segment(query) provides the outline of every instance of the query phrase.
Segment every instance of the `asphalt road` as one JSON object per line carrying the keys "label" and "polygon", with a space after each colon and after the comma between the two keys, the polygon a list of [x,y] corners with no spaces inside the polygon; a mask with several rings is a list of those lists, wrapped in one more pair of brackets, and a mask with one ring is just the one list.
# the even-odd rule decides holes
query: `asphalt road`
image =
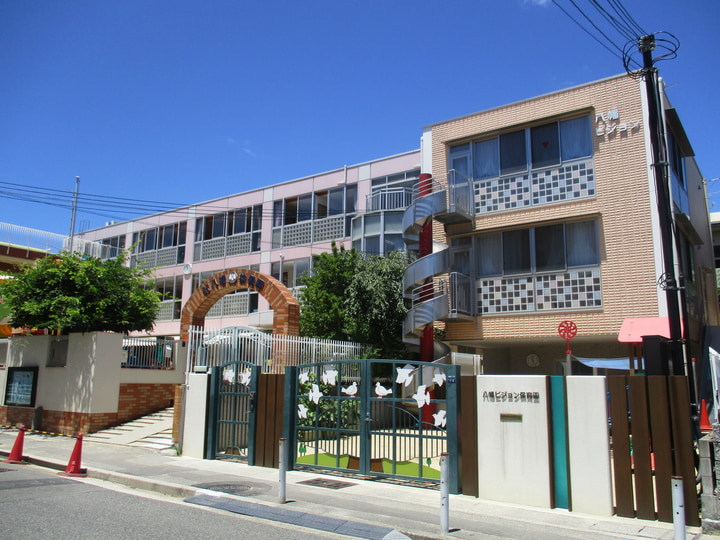
{"label": "asphalt road", "polygon": [[319,539],[337,538],[337,535],[235,514],[220,510],[186,503],[181,500],[138,491],[91,479],[73,479],[60,476],[53,471],[29,465],[15,465],[0,462],[0,537],[29,540],[55,538],[92,539],[170,539],[175,540],[207,538]]}

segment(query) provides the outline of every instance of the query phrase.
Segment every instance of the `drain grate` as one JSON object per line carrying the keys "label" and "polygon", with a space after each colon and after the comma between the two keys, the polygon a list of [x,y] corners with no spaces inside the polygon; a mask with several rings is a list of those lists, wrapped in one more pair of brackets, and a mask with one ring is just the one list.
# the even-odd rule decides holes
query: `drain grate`
{"label": "drain grate", "polygon": [[10,472],[15,470],[17,469],[4,468],[0,468],[0,473],[6,472]]}
{"label": "drain grate", "polygon": [[318,487],[322,487],[336,490],[355,485],[357,485],[353,483],[340,481],[320,478],[308,480],[298,482],[298,484],[302,484],[314,486]]}

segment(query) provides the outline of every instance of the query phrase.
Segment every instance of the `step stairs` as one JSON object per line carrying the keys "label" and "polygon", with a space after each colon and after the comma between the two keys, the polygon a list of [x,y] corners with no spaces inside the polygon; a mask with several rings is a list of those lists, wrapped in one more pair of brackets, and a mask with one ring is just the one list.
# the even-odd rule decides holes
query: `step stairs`
{"label": "step stairs", "polygon": [[142,447],[158,450],[173,449],[172,433],[174,408],[170,407],[161,411],[103,430],[85,436],[83,440],[112,444]]}

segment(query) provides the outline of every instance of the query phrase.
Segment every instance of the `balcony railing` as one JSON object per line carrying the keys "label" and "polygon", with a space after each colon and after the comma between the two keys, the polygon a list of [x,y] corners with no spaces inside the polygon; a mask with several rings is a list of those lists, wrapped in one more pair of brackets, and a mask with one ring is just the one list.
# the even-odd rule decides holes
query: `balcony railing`
{"label": "balcony railing", "polygon": [[389,188],[378,190],[366,196],[366,208],[368,212],[386,210],[403,209],[410,205],[413,199],[413,188],[405,187],[407,188]]}

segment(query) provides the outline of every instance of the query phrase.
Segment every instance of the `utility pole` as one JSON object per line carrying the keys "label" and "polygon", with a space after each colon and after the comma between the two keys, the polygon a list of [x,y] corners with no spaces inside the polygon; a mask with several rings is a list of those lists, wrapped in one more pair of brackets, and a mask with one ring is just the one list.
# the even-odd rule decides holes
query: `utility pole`
{"label": "utility pole", "polygon": [[670,356],[673,375],[685,375],[683,352],[683,342],[678,295],[679,289],[675,274],[673,250],[673,219],[668,177],[668,159],[663,126],[663,109],[660,96],[658,70],[654,67],[652,53],[655,48],[655,36],[647,35],[638,39],[638,48],[643,57],[643,74],[648,102],[648,114],[649,130],[653,161],[652,165],[655,181],[659,222],[663,254],[664,272],[660,282],[666,293],[668,315],[670,334]]}
{"label": "utility pole", "polygon": [[73,251],[74,235],[76,215],[77,208],[77,204],[79,189],[80,177],[76,175],[76,183],[72,206],[71,218],[69,240],[69,252],[72,253]]}

